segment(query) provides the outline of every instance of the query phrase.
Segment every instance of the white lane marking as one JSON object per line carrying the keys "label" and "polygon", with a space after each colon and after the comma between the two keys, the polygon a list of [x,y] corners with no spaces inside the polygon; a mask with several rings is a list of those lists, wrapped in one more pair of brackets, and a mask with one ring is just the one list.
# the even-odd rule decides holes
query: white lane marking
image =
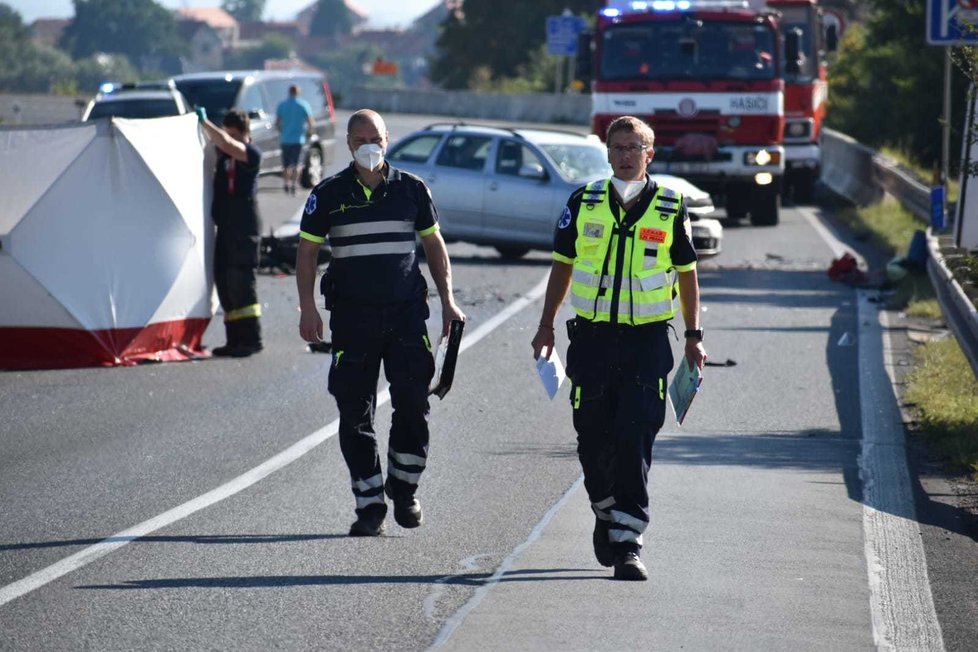
{"label": "white lane marking", "polygon": [[[881,649],[944,651],[943,638],[934,606],[906,458],[904,431],[898,408],[893,396],[893,365],[888,315],[868,302],[869,292],[857,292],[858,364],[862,440],[859,459],[862,490],[864,545],[867,568],[874,642]],[[838,258],[846,249],[831,229],[826,227],[810,209],[798,209]],[[880,328],[880,318],[884,319],[885,329]],[[887,374],[879,373],[881,365]]]}
{"label": "white lane marking", "polygon": [[865,267],[866,263],[865,259],[856,251],[846,246],[835,228],[822,220],[811,209],[800,207],[796,209],[809,224],[820,236],[825,243],[832,251],[835,258],[839,258],[845,253],[849,253],[856,258],[861,267]]}
{"label": "white lane marking", "polygon": [[[338,419],[294,444],[268,460],[219,487],[144,522],[110,536],[105,539],[26,577],[0,588],[0,607],[159,529],[172,524],[196,512],[238,493],[298,459],[337,433]],[[464,339],[460,347],[460,353],[472,346],[514,315],[544,294],[549,277],[549,273],[527,293],[488,320]],[[383,405],[391,399],[387,389],[377,394],[377,405]]]}
{"label": "white lane marking", "polygon": [[[492,553],[485,553],[464,558],[461,562],[462,570],[456,573],[441,577],[435,581],[435,585],[423,602],[423,611],[428,622],[433,622],[437,619],[435,614],[438,602],[445,592],[444,586],[451,580],[461,577],[479,570],[479,561],[484,558],[496,556]],[[479,580],[472,580],[473,585]]]}
{"label": "white lane marking", "polygon": [[544,529],[569,500],[572,495],[583,485],[584,475],[580,475],[572,485],[548,511],[535,526],[526,540],[514,549],[503,561],[490,578],[476,590],[472,597],[448,619],[436,637],[429,650],[436,650],[442,647],[461,624],[470,612],[478,606],[491,589],[495,587],[524,551],[540,537]]}
{"label": "white lane marking", "polygon": [[[894,381],[890,339],[879,325],[879,314],[884,319],[884,328],[889,329],[888,315],[869,302],[869,292],[861,291],[858,299],[859,341],[859,383],[862,437],[859,461],[863,492],[863,525],[874,639],[878,649],[943,651],[944,647],[942,633],[935,611],[906,458],[904,430],[892,388]],[[886,369],[886,374],[879,374],[880,364]]]}

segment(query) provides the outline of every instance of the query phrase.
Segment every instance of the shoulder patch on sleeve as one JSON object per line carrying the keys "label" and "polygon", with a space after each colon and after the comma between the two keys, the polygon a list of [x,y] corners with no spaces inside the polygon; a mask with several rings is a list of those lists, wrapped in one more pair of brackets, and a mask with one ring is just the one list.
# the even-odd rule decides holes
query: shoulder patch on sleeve
{"label": "shoulder patch on sleeve", "polygon": [[572,215],[569,207],[565,206],[559,220],[557,225],[558,229],[563,229],[569,226],[572,219]]}
{"label": "shoulder patch on sleeve", "polygon": [[692,243],[692,238],[691,221],[687,215],[683,222],[683,226],[687,239]]}
{"label": "shoulder patch on sleeve", "polygon": [[305,214],[310,215],[314,213],[316,209],[317,205],[317,197],[315,193],[310,193],[305,206],[304,210]]}

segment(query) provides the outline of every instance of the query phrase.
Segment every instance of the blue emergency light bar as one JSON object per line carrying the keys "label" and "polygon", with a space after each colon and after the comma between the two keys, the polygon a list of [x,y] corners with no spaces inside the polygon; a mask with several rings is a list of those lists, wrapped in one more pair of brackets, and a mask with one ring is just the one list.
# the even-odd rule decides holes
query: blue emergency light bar
{"label": "blue emergency light bar", "polygon": [[632,0],[621,2],[610,0],[608,6],[600,11],[602,16],[613,18],[629,13],[663,12],[702,10],[749,9],[749,0]]}

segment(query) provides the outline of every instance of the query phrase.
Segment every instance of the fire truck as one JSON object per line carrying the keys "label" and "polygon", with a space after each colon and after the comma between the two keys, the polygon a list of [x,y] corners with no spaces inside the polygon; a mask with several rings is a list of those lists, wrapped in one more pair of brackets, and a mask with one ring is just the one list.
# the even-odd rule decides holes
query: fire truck
{"label": "fire truck", "polygon": [[821,26],[815,0],[769,0],[764,7],[751,7],[749,0],[654,0],[613,2],[598,12],[595,32],[583,35],[578,52],[578,76],[592,80],[592,131],[602,139],[612,119],[631,114],[648,122],[656,131],[655,155],[649,172],[676,174],[722,197],[729,219],[749,218],[757,226],[778,224],[784,182],[794,190],[798,198],[808,200],[820,166],[818,143],[825,98],[825,74]]}

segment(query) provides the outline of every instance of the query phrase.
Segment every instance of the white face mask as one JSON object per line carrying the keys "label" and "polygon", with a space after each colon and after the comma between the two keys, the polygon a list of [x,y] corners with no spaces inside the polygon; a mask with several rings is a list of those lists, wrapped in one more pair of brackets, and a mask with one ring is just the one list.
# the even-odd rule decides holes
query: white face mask
{"label": "white face mask", "polygon": [[612,176],[611,181],[619,195],[626,204],[639,195],[647,184],[645,179],[634,181],[625,181]]}
{"label": "white face mask", "polygon": [[355,161],[362,167],[372,171],[379,169],[383,161],[384,152],[380,145],[373,143],[367,143],[360,146],[354,153]]}

